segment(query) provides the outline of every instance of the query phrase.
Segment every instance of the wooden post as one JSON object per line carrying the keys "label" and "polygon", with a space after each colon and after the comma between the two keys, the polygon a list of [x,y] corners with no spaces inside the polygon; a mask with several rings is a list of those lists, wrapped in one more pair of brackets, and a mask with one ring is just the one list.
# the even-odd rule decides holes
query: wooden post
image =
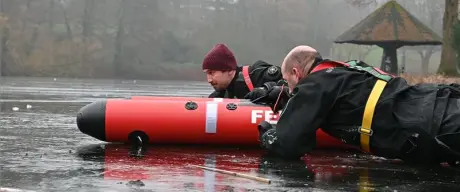
{"label": "wooden post", "polygon": [[219,173],[231,175],[235,176],[249,179],[265,183],[270,184],[271,182],[271,180],[269,179],[259,177],[245,174],[229,171],[213,168],[206,167],[202,166],[194,165],[190,165],[190,166],[199,168],[204,169],[210,171],[218,172]]}

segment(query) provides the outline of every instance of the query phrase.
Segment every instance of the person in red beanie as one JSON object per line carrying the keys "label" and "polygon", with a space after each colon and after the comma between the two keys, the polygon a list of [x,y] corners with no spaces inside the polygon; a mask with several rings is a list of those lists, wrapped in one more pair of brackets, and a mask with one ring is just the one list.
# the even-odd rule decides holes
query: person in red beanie
{"label": "person in red beanie", "polygon": [[213,87],[216,90],[207,97],[212,98],[234,98],[243,99],[246,94],[247,94],[255,88],[273,86],[282,79],[281,70],[279,66],[272,65],[260,60],[256,61],[253,65],[245,66],[238,66],[233,52],[224,44],[216,44],[206,55],[202,64],[202,69],[207,76],[207,80]]}

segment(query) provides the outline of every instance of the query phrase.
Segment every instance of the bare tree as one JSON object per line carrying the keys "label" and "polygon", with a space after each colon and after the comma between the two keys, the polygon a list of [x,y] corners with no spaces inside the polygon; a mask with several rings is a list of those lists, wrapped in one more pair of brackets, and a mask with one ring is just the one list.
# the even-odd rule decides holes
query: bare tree
{"label": "bare tree", "polygon": [[115,46],[115,53],[113,61],[114,70],[114,74],[116,75],[120,75],[122,70],[122,63],[123,45],[124,37],[125,33],[124,26],[125,9],[127,2],[127,0],[122,0],[119,7],[118,14],[118,27],[116,35]]}
{"label": "bare tree", "polygon": [[441,62],[437,73],[442,73],[451,76],[457,76],[460,74],[457,68],[457,64],[455,51],[453,50],[452,43],[452,34],[453,28],[458,20],[458,10],[459,0],[445,0],[445,8],[443,20],[443,43],[441,57]]}

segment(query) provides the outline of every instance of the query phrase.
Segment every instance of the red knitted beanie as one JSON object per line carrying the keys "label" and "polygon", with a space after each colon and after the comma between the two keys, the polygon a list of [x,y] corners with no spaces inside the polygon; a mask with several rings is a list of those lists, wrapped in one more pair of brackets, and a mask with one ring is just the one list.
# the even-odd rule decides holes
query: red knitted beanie
{"label": "red knitted beanie", "polygon": [[215,70],[223,71],[230,70],[235,70],[237,66],[237,63],[233,53],[232,52],[225,44],[218,44],[210,50],[206,55],[203,61],[202,65],[203,71],[204,69]]}

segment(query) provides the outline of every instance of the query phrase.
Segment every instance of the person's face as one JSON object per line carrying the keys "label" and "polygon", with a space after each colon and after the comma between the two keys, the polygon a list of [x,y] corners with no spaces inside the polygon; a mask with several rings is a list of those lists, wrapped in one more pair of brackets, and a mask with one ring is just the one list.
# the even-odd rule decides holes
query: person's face
{"label": "person's face", "polygon": [[295,66],[290,70],[286,70],[286,67],[284,63],[282,66],[282,74],[283,78],[287,83],[289,88],[289,92],[292,93],[293,90],[297,84],[301,76],[300,72],[297,66]]}
{"label": "person's face", "polygon": [[208,83],[210,83],[216,91],[222,91],[226,89],[229,85],[234,77],[235,71],[226,71],[208,70],[204,70],[204,73],[206,73]]}

